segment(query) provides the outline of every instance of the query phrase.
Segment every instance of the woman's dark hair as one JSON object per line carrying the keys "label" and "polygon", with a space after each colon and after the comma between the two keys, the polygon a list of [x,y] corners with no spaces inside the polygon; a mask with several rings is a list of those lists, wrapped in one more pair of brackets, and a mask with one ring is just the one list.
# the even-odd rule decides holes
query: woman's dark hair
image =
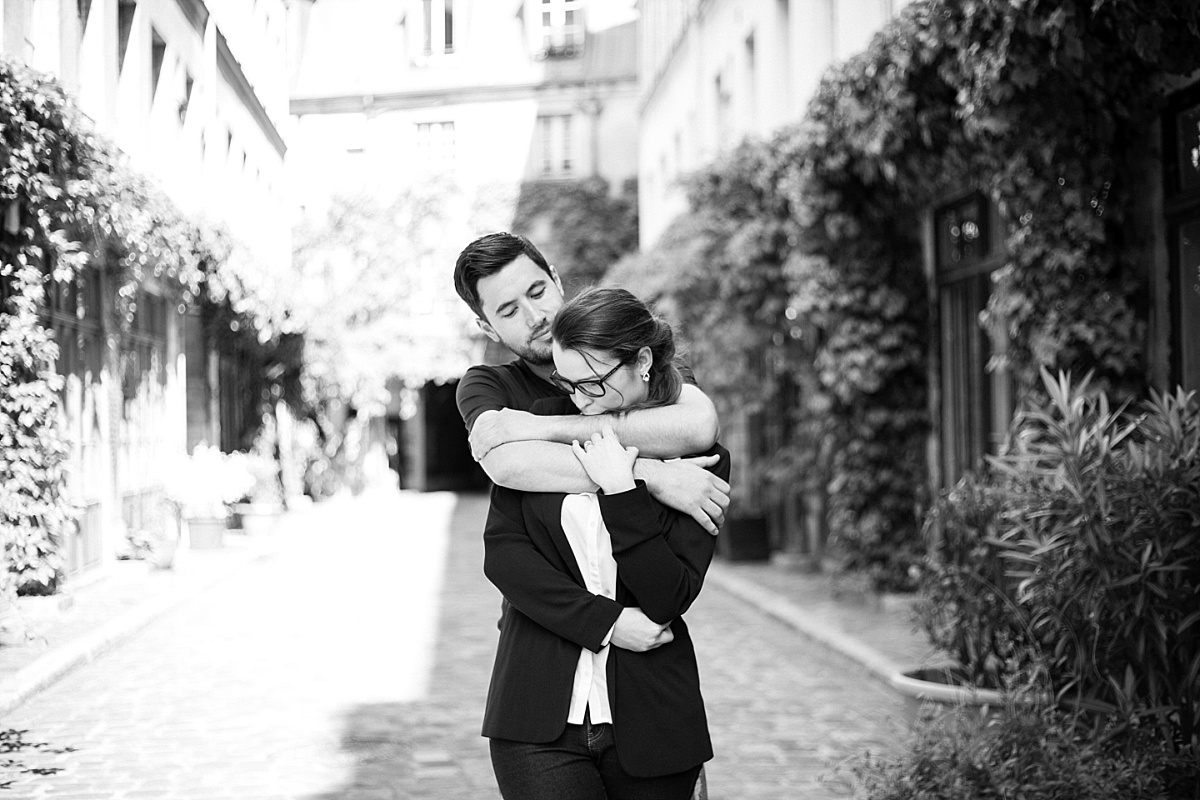
{"label": "woman's dark hair", "polygon": [[536,265],[548,274],[552,274],[549,264],[537,248],[525,236],[506,232],[498,232],[483,236],[473,241],[462,250],[456,261],[454,279],[456,291],[478,317],[486,318],[482,310],[476,284],[480,279],[491,276],[510,264],[520,256],[525,255]]}
{"label": "woman's dark hair", "polygon": [[648,347],[653,357],[646,401],[626,409],[654,407],[672,404],[678,399],[684,381],[675,359],[676,350],[672,329],[666,322],[656,317],[642,301],[624,289],[592,287],[582,291],[562,306],[552,323],[551,335],[561,348],[572,350],[588,349],[616,358],[621,365],[634,363],[642,347]]}

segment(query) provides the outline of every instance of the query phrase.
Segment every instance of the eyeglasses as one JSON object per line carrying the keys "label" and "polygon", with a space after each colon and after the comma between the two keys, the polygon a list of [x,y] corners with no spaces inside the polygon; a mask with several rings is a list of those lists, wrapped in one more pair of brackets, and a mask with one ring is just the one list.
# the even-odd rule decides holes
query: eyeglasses
{"label": "eyeglasses", "polygon": [[596,398],[603,397],[606,391],[605,382],[625,364],[619,363],[601,377],[572,381],[561,376],[554,370],[550,376],[550,381],[558,388],[570,394],[578,391],[586,396]]}

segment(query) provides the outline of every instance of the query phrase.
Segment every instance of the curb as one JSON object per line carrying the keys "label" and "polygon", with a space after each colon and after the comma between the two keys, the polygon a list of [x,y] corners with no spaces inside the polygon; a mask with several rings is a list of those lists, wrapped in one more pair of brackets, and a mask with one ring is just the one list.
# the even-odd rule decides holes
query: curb
{"label": "curb", "polygon": [[177,606],[252,565],[267,560],[280,552],[278,547],[267,546],[250,552],[246,556],[207,575],[188,581],[147,599],[106,622],[83,636],[68,641],[40,655],[15,673],[9,683],[0,693],[0,719],[75,669],[94,660],[100,655],[127,640],[155,620]]}
{"label": "curb", "polygon": [[708,570],[706,580],[771,617],[789,626],[816,643],[860,665],[872,676],[893,689],[892,678],[906,668],[838,628],[823,622],[801,607],[760,586],[728,572],[718,563],[713,563]]}

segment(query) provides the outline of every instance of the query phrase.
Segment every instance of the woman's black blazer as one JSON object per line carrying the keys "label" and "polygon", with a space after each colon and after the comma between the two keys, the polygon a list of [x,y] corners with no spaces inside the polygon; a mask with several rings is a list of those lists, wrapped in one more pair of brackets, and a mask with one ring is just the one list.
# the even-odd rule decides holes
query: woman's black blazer
{"label": "woman's black blazer", "polygon": [[[568,713],[575,669],[582,647],[597,653],[623,607],[639,607],[655,622],[670,623],[674,641],[642,654],[614,647],[609,651],[607,675],[618,759],[628,774],[649,777],[679,772],[713,757],[693,646],[682,615],[697,597],[713,554],[714,538],[689,516],[661,505],[640,481],[634,490],[614,495],[598,494],[602,514],[618,565],[616,601],[589,593],[561,525],[562,493],[524,493],[496,486],[485,531],[485,573],[506,598],[483,726],[484,736],[534,743],[550,742],[562,735]],[[707,453],[721,456],[711,471],[728,481],[730,466],[728,452],[718,444]]]}

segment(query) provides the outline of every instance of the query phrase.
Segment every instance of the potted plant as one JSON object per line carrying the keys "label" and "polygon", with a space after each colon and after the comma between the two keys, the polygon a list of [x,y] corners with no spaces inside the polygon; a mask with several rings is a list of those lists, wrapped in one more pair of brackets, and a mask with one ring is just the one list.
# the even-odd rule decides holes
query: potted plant
{"label": "potted plant", "polygon": [[244,455],[244,463],[251,477],[249,488],[232,506],[231,510],[239,521],[241,529],[249,536],[272,532],[285,509],[279,464],[272,456],[257,449]]}
{"label": "potted plant", "polygon": [[215,447],[201,444],[194,449],[191,455],[177,460],[170,471],[166,487],[167,495],[184,527],[191,549],[217,548],[222,546],[230,504],[246,494],[252,484],[253,478],[245,463],[245,455],[239,453],[225,454]]}
{"label": "potted plant", "polygon": [[118,548],[117,559],[143,560],[156,569],[168,569],[172,567],[181,537],[181,521],[174,505],[169,499],[165,499],[143,521],[143,526],[129,529],[122,547]]}

